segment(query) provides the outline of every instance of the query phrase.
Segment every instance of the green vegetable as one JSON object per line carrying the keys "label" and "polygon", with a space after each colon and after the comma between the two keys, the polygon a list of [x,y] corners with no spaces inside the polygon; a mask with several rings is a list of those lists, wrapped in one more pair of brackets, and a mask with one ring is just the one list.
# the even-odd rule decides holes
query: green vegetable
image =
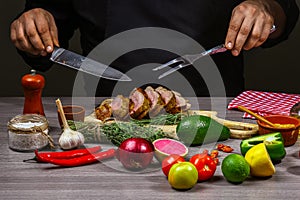
{"label": "green vegetable", "polygon": [[248,150],[254,146],[260,143],[265,143],[266,147],[270,157],[273,162],[277,162],[284,158],[286,154],[285,147],[284,149],[284,144],[282,136],[280,132],[275,132],[277,133],[272,133],[264,135],[258,136],[243,140],[240,144],[240,148],[242,155],[245,155]]}
{"label": "green vegetable", "polygon": [[200,145],[200,144],[213,142],[227,140],[230,136],[230,131],[228,127],[224,126],[210,117],[199,115],[191,115],[193,116],[188,116],[183,118],[176,127],[177,135],[184,143],[194,145]]}
{"label": "green vegetable", "polygon": [[138,125],[142,126],[150,124],[153,125],[176,125],[180,122],[181,118],[185,116],[183,113],[179,113],[175,114],[169,114],[159,115],[156,117],[155,117],[148,119],[144,119],[138,120],[132,119],[132,123],[133,122]]}
{"label": "green vegetable", "polygon": [[73,121],[68,121],[72,130],[76,130],[80,132],[84,135],[86,142],[104,142],[111,141],[114,145],[118,146],[125,140],[129,138],[137,137],[146,139],[151,142],[155,141],[154,140],[167,137],[161,129],[147,126],[142,126],[138,125],[133,122],[121,122],[109,123],[101,125],[92,123],[77,122]]}

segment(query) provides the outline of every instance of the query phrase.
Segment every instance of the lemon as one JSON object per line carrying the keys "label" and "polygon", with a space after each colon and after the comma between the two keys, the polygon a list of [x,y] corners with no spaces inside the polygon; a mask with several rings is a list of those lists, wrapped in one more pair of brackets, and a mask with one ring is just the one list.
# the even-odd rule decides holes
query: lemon
{"label": "lemon", "polygon": [[254,146],[249,150],[248,151],[245,156],[246,161],[249,163],[250,167],[250,172],[252,176],[263,177],[265,177],[272,176],[275,172],[276,171],[274,166],[267,151],[266,147],[264,143],[261,143]]}
{"label": "lemon", "polygon": [[242,183],[250,174],[250,167],[244,157],[238,154],[231,154],[227,156],[226,156],[222,162],[221,169],[224,176],[228,182],[237,183]]}

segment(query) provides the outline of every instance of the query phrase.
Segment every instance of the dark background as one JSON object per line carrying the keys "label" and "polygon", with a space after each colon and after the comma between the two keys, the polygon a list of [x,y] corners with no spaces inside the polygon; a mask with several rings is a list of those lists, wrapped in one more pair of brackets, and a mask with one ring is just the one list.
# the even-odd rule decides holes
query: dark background
{"label": "dark background", "polygon": [[[269,49],[263,49],[259,48],[247,52],[245,58],[245,67],[246,89],[251,89],[255,90],[281,92],[292,93],[296,93],[300,94],[300,62],[299,64],[300,54],[299,50],[300,42],[300,23],[299,20],[294,30],[289,39],[274,47]],[[0,9],[1,14],[0,23],[0,52],[1,66],[2,70],[0,74],[0,96],[23,96],[23,92],[20,81],[22,76],[30,72],[30,68],[23,61],[16,51],[9,38],[9,28],[11,20],[22,10],[25,1],[15,0],[8,1],[2,1]],[[46,80],[46,85],[43,91],[43,96],[71,96],[72,94],[74,80],[77,73],[62,66],[55,65],[47,72],[42,74]],[[77,33],[73,39],[72,38],[70,49],[80,52],[80,49],[78,45],[78,35]],[[297,0],[297,4],[300,5],[300,0]]]}

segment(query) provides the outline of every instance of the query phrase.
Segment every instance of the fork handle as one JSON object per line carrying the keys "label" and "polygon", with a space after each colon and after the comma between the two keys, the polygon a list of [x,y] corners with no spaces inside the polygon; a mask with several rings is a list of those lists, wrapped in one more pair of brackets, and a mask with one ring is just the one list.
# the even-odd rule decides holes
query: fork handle
{"label": "fork handle", "polygon": [[227,50],[224,44],[223,44],[216,46],[199,54],[187,55],[185,56],[188,61],[189,59],[189,61],[191,64],[197,60],[205,56],[212,55],[218,53],[227,51]]}

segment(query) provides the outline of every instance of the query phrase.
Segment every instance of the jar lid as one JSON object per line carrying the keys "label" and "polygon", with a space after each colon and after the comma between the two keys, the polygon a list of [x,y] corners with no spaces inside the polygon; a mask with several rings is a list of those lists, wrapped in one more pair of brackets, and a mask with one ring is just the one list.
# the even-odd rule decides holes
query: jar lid
{"label": "jar lid", "polygon": [[7,127],[8,125],[8,130],[13,133],[18,135],[25,134],[33,134],[40,133],[45,136],[46,136],[49,141],[51,147],[55,148],[54,142],[50,135],[48,133],[48,129],[49,125],[48,121],[45,116],[37,114],[22,114],[14,117],[8,122]]}
{"label": "jar lid", "polygon": [[45,116],[37,114],[24,114],[22,115],[18,115],[14,117],[9,121],[7,125],[9,130],[16,132],[23,133],[29,133],[27,134],[34,133],[44,131],[47,129],[48,129],[49,124]]}

